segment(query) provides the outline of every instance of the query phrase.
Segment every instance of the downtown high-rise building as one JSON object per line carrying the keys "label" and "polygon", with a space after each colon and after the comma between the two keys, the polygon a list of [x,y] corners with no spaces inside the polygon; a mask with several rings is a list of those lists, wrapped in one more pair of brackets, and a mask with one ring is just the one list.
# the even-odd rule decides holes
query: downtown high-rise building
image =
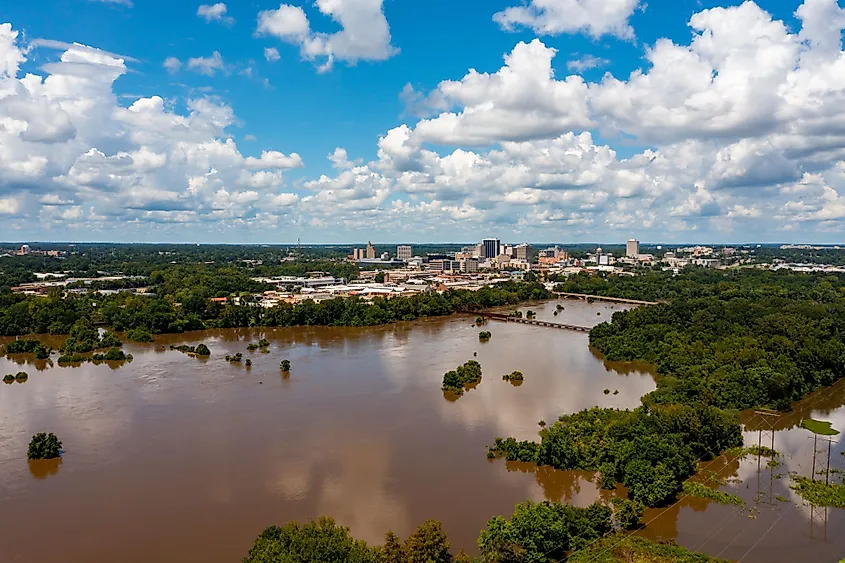
{"label": "downtown high-rise building", "polygon": [[529,262],[533,260],[534,256],[534,249],[530,244],[525,243],[517,245],[514,249],[514,255],[517,260],[525,261]]}
{"label": "downtown high-rise building", "polygon": [[500,252],[501,243],[499,239],[494,239],[483,239],[481,243],[484,249],[484,253],[483,258],[494,258],[498,256]]}
{"label": "downtown high-rise building", "polygon": [[639,241],[635,239],[631,239],[627,241],[626,248],[626,256],[630,258],[637,258],[640,253],[639,245]]}

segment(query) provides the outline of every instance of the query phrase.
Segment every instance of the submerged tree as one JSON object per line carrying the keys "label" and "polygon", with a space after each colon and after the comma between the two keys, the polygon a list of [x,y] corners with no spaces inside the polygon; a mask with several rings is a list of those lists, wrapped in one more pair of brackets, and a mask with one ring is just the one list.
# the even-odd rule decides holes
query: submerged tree
{"label": "submerged tree", "polygon": [[291,368],[291,363],[289,360],[285,359],[281,361],[280,365],[280,369],[285,372],[289,372]]}
{"label": "submerged tree", "polygon": [[612,501],[614,508],[613,520],[617,526],[625,530],[634,530],[640,527],[644,506],[638,501],[621,498],[614,498]]}
{"label": "submerged tree", "polygon": [[60,452],[62,444],[52,432],[48,434],[42,432],[34,435],[29,444],[27,456],[29,460],[35,460],[52,459],[60,457]]}

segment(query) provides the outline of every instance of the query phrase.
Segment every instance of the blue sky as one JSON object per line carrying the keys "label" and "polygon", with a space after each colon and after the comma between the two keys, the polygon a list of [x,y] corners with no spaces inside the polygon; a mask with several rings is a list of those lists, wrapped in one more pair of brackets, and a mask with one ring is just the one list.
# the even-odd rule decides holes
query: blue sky
{"label": "blue sky", "polygon": [[146,1],[63,0],[5,5],[0,20],[0,106],[0,239],[231,242],[438,241],[469,241],[492,235],[508,240],[617,241],[633,236],[644,240],[698,242],[787,241],[842,242],[845,211],[845,141],[841,37],[845,13],[835,0],[778,1],[765,3],[611,0],[338,0],[219,3]]}

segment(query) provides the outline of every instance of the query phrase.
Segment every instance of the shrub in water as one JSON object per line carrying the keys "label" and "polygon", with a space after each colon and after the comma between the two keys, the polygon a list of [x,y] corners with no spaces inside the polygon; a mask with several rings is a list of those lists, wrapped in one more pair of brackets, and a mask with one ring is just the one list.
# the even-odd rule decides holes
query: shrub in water
{"label": "shrub in water", "polygon": [[34,435],[31,440],[28,449],[27,457],[31,460],[53,459],[59,457],[62,444],[52,432],[48,434],[42,432]]}

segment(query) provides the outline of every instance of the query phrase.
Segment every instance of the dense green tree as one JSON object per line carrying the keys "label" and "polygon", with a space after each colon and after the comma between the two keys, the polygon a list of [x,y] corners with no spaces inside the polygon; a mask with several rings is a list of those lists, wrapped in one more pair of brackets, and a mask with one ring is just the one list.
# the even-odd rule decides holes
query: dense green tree
{"label": "dense green tree", "polygon": [[62,444],[52,432],[48,434],[42,432],[34,435],[29,444],[27,455],[28,459],[33,460],[53,459],[59,457],[61,452]]}
{"label": "dense green tree", "polygon": [[439,521],[429,520],[419,526],[415,532],[407,539],[404,545],[407,563],[450,563],[452,559],[450,552],[450,543]]}
{"label": "dense green tree", "polygon": [[560,560],[569,551],[580,547],[607,534],[611,529],[611,510],[604,505],[596,504],[583,508],[546,501],[539,503],[526,502],[516,506],[510,520],[497,515],[489,520],[486,529],[481,532],[478,542],[483,562],[507,562],[546,563],[550,560]]}
{"label": "dense green tree", "polygon": [[367,544],[352,537],[347,528],[338,526],[332,518],[323,517],[304,525],[293,522],[281,527],[272,525],[261,533],[243,563],[378,563],[378,550],[371,548]]}
{"label": "dense green tree", "polygon": [[131,330],[127,334],[127,338],[132,341],[145,343],[149,343],[155,341],[152,335],[147,328],[139,327]]}
{"label": "dense green tree", "polygon": [[540,430],[540,443],[498,437],[490,450],[494,456],[502,456],[509,460],[534,462],[556,468],[601,471],[601,485],[611,487],[616,480],[626,485],[632,498],[648,506],[660,505],[671,499],[681,490],[683,482],[694,473],[697,459],[707,459],[725,450],[743,444],[737,415],[709,406],[672,404],[643,407],[629,411],[595,408],[571,415],[562,415],[556,423]]}
{"label": "dense green tree", "polygon": [[98,347],[101,348],[116,348],[121,347],[123,343],[115,333],[110,331],[106,331],[100,339]]}
{"label": "dense green tree", "polygon": [[444,391],[450,391],[458,394],[462,394],[465,388],[468,386],[480,383],[482,379],[482,371],[480,363],[474,360],[469,360],[458,368],[444,374],[441,388]]}
{"label": "dense green tree", "polygon": [[633,500],[622,498],[614,498],[612,502],[614,510],[613,515],[613,520],[616,526],[624,530],[633,530],[641,527],[641,522],[644,507],[642,503]]}
{"label": "dense green tree", "polygon": [[398,537],[392,531],[388,531],[385,538],[385,542],[379,553],[379,563],[409,563],[403,546],[400,542]]}

